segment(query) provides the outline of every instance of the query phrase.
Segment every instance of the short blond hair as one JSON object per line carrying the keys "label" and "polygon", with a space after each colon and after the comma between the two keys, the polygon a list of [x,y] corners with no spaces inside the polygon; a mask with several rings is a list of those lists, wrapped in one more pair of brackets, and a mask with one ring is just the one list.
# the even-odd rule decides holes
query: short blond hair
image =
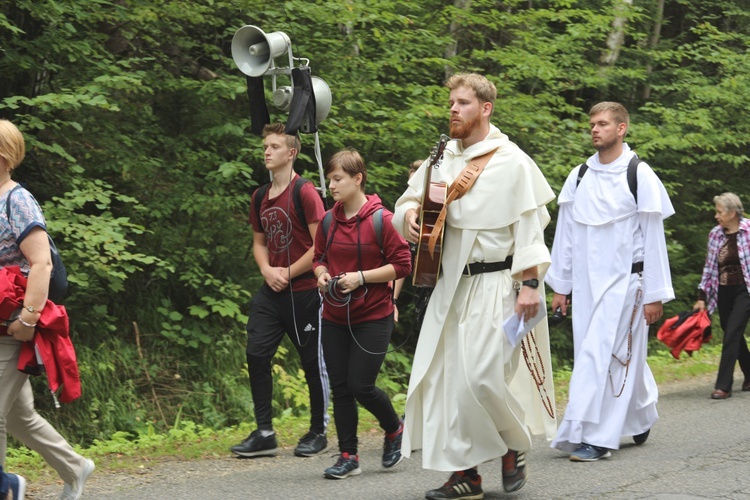
{"label": "short blond hair", "polygon": [[0,156],[8,162],[8,167],[11,172],[20,165],[25,155],[25,143],[23,135],[17,127],[9,121],[4,119],[0,119]]}
{"label": "short blond hair", "polygon": [[607,111],[611,111],[616,124],[625,123],[628,130],[630,124],[628,112],[624,105],[616,102],[605,101],[596,104],[589,110],[589,118],[597,114]]}
{"label": "short blond hair", "polygon": [[472,89],[475,93],[480,102],[490,102],[494,111],[494,104],[497,97],[497,90],[494,84],[485,77],[475,73],[460,73],[454,75],[449,78],[445,85],[448,89],[453,90],[460,87],[467,87]]}
{"label": "short blond hair", "polygon": [[739,197],[735,194],[731,192],[726,192],[714,197],[713,200],[714,204],[722,206],[726,210],[735,211],[739,217],[742,217],[744,211],[742,203]]}
{"label": "short blond hair", "polygon": [[286,134],[285,129],[285,125],[279,122],[275,123],[265,125],[262,133],[262,137],[265,138],[270,135],[280,135],[285,137],[287,146],[290,149],[296,149],[299,154],[301,144],[298,135],[292,135]]}

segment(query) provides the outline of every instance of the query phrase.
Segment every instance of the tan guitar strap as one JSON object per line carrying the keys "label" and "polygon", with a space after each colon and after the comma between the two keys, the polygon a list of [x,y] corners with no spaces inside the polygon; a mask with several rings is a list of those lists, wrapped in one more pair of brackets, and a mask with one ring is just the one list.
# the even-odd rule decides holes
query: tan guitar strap
{"label": "tan guitar strap", "polygon": [[434,249],[442,233],[443,228],[447,215],[447,208],[450,203],[462,197],[473,185],[489,161],[499,148],[497,148],[481,156],[474,158],[462,171],[452,184],[448,187],[445,202],[431,232],[428,243],[428,247],[431,257],[434,253]]}

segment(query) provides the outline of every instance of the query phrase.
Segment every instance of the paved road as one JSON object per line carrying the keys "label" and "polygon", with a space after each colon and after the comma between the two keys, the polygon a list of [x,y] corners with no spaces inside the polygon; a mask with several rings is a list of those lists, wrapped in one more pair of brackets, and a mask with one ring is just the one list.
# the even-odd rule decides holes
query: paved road
{"label": "paved road", "polygon": [[[544,439],[537,439],[529,456],[529,480],[523,489],[511,495],[503,492],[499,461],[480,466],[486,499],[544,499],[597,498],[620,499],[656,498],[665,500],[717,498],[726,499],[750,499],[750,392],[738,392],[728,401],[713,401],[708,398],[712,385],[706,384],[699,387],[683,388],[661,396],[659,404],[660,420],[645,445],[638,447],[625,440],[611,458],[593,463],[573,463],[560,453],[549,448]],[[290,449],[277,457],[253,459],[223,459],[166,465],[128,475],[95,474],[83,499],[283,499],[298,500],[319,499],[400,500],[424,498],[424,491],[438,486],[447,479],[445,473],[421,470],[419,453],[388,472],[380,467],[379,440],[372,438],[361,452],[362,475],[339,481],[323,479],[322,470],[334,462],[334,451],[318,457],[304,459],[293,457]],[[46,489],[35,498],[52,498],[53,489]]]}

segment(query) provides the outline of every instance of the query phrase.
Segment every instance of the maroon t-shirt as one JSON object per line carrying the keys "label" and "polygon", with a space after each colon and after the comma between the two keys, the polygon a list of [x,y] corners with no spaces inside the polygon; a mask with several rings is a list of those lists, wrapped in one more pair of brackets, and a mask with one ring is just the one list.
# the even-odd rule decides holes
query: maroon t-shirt
{"label": "maroon t-shirt", "polygon": [[[270,188],[266,194],[260,205],[260,220],[263,227],[258,227],[258,219],[254,213],[255,203],[251,203],[249,220],[255,232],[264,232],[269,255],[270,265],[274,267],[288,267],[304,255],[313,245],[313,239],[310,234],[308,227],[303,225],[296,211],[296,205],[292,197],[294,185],[296,181],[296,177],[278,197],[269,200]],[[301,188],[299,193],[302,206],[305,212],[305,217],[308,224],[320,221],[325,213],[322,201],[314,186],[311,182],[307,182]],[[298,291],[313,289],[317,286],[317,281],[311,271],[294,278],[291,289]],[[253,195],[253,200],[257,194],[257,190]]]}

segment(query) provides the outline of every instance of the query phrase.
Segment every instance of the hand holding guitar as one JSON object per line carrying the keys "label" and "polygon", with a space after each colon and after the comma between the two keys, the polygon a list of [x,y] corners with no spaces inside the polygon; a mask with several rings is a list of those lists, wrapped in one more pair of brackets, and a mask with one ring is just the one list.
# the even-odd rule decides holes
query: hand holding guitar
{"label": "hand holding guitar", "polygon": [[418,243],[420,231],[419,215],[421,208],[419,206],[415,209],[411,209],[406,212],[406,220],[408,228],[407,241],[414,243]]}

